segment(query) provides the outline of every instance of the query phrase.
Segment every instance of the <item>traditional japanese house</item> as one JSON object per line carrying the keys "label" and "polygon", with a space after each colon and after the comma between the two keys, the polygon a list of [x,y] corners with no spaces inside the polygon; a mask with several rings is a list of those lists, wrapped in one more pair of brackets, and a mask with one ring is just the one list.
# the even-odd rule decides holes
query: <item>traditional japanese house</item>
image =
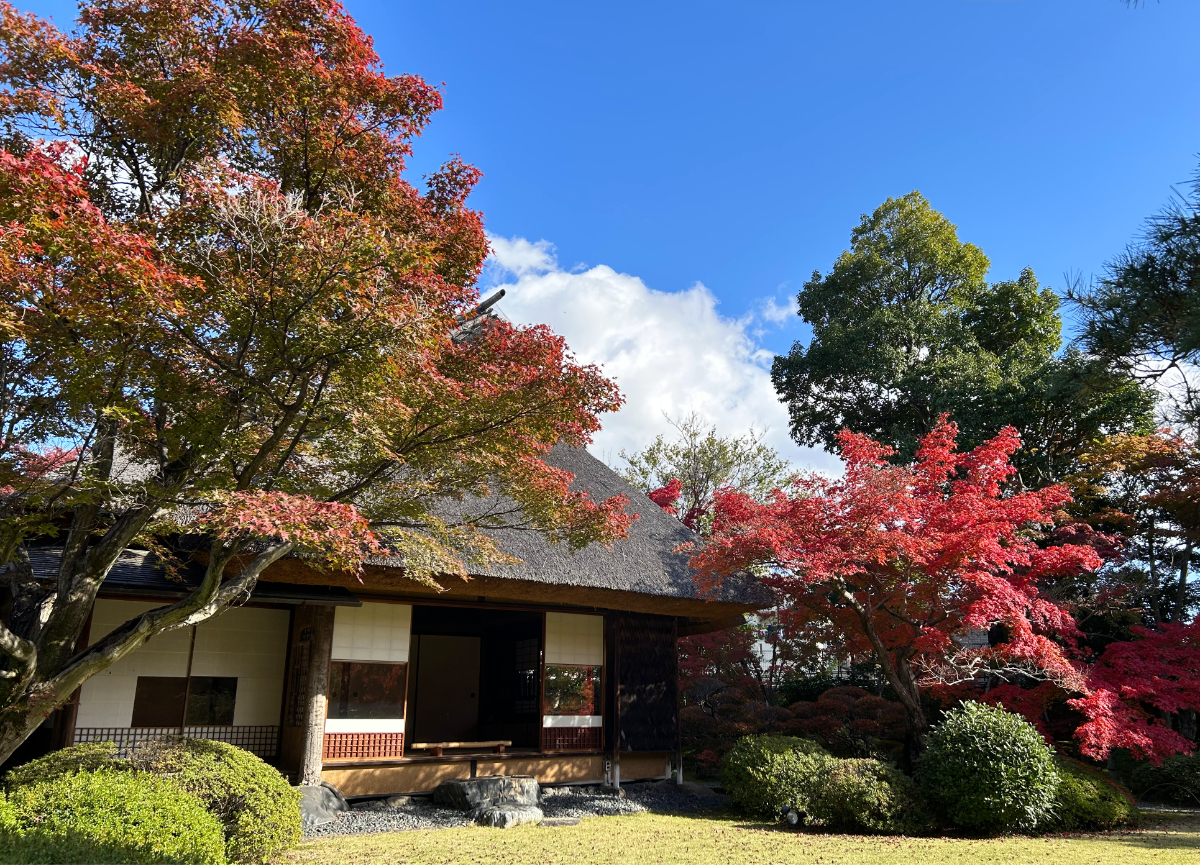
{"label": "traditional japanese house", "polygon": [[[678,761],[677,638],[729,626],[772,603],[771,593],[745,575],[729,579],[715,596],[701,598],[681,545],[695,537],[587,451],[557,448],[548,461],[576,474],[576,485],[598,499],[625,492],[638,515],[627,537],[609,549],[596,545],[573,553],[564,545],[551,545],[539,534],[512,528],[490,531],[504,551],[522,560],[462,579],[446,578],[443,593],[419,585],[386,561],[368,566],[362,576],[317,571],[296,558],[273,564],[245,603],[193,628],[161,635],[82,686],[76,703],[57,713],[48,732],[61,744],[112,740],[122,744],[169,733],[217,739],[251,749],[294,777],[312,776],[313,766],[348,796],[428,791],[444,779],[482,774],[534,774],[542,783],[603,782],[667,777]],[[140,611],[182,594],[193,573],[171,579],[148,554],[130,553],[113,569],[95,606],[86,637],[95,640]],[[35,556],[35,569],[52,574],[57,552],[46,549]]]}

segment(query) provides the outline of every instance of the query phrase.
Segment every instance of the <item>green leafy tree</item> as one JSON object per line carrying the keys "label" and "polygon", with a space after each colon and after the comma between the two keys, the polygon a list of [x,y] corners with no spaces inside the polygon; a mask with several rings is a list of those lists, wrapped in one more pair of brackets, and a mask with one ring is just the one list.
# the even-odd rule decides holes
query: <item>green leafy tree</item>
{"label": "green leafy tree", "polygon": [[650,445],[639,451],[621,451],[620,455],[628,465],[618,471],[624,478],[674,515],[690,528],[703,532],[712,523],[708,513],[716,490],[725,487],[736,488],[758,500],[786,484],[793,472],[788,463],[771,447],[763,443],[763,433],[752,430],[740,436],[720,436],[714,426],[706,425],[697,413],[692,413],[678,420],[667,419],[678,435],[670,441],[660,433]]}
{"label": "green leafy tree", "polygon": [[1062,344],[1058,297],[1026,268],[1016,280],[988,283],[989,260],[978,246],[960,241],[955,226],[916,191],[899,198],[889,198],[853,230],[850,249],[843,252],[826,275],[816,271],[798,295],[799,314],[814,332],[808,345],[797,342],[787,356],[777,357],[771,372],[776,388],[789,407],[793,437],[800,443],[835,449],[839,431],[845,427],[894,447],[899,460],[912,459],[917,439],[931,430],[943,412],[954,417],[964,445],[976,446],[1012,424],[1027,436],[1018,467],[1024,484],[1038,487],[1063,475],[1082,446],[1105,433],[1146,429],[1152,404],[1150,394],[1118,370],[1074,349],[1058,355]]}
{"label": "green leafy tree", "polygon": [[[698,414],[692,413],[678,420],[667,419],[677,434],[672,440],[661,434],[648,446],[638,451],[619,453],[628,466],[618,470],[627,480],[688,527],[704,535],[712,526],[711,508],[716,491],[723,488],[739,489],[756,500],[764,500],[772,491],[786,486],[794,473],[790,465],[762,440],[763,433],[752,430],[740,436],[720,436],[715,426],[705,424]],[[778,611],[752,618],[751,622],[711,633],[681,638],[679,665],[685,700],[711,711],[730,702],[764,704],[773,702],[783,681],[800,666],[809,665],[819,650],[815,642],[798,640],[791,628],[782,627]]]}
{"label": "green leafy tree", "polygon": [[1105,275],[1089,287],[1075,286],[1068,296],[1079,307],[1085,324],[1080,340],[1088,351],[1109,361],[1131,377],[1158,386],[1169,398],[1170,421],[1195,428],[1200,417],[1200,380],[1195,373],[1200,357],[1200,176],[1190,189],[1148,220],[1144,236],[1108,265]]}

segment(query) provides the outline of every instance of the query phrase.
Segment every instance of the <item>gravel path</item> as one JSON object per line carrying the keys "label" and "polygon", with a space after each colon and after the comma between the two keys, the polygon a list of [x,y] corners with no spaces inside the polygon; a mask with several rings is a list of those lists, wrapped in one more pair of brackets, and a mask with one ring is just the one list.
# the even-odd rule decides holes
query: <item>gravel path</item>
{"label": "gravel path", "polygon": [[[622,815],[645,812],[688,813],[723,806],[728,800],[705,789],[689,785],[680,791],[669,782],[646,782],[623,785],[624,798],[601,794],[598,787],[542,787],[542,808],[546,818],[553,819]],[[411,797],[408,802],[396,807],[389,806],[384,799],[354,803],[353,810],[324,825],[304,829],[305,838],[443,828],[473,825],[466,812],[434,806],[431,797]]]}

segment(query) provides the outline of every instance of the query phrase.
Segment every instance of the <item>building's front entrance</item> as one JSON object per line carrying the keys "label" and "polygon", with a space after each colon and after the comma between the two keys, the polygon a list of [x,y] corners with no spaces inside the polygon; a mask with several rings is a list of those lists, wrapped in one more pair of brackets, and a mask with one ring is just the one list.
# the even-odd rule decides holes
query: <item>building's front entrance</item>
{"label": "building's front entrance", "polygon": [[472,636],[419,635],[414,637],[413,654],[417,657],[413,741],[471,741],[479,738],[480,638]]}
{"label": "building's front entrance", "polygon": [[411,703],[409,741],[413,743],[508,741],[513,749],[540,747],[540,704],[542,613],[536,612],[479,610],[448,607],[420,606],[414,608],[410,668],[414,674],[408,690]]}

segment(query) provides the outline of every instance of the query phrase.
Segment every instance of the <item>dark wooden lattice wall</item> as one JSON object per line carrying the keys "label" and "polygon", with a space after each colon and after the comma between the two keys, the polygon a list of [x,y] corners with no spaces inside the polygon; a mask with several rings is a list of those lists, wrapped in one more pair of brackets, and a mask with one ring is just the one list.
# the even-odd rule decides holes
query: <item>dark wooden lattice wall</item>
{"label": "dark wooden lattice wall", "polygon": [[617,728],[615,734],[622,752],[638,751],[649,752],[674,751],[678,745],[677,720],[678,706],[677,681],[676,620],[672,617],[630,613],[613,613],[609,619],[609,637],[614,650],[616,674],[613,678],[619,694]]}

